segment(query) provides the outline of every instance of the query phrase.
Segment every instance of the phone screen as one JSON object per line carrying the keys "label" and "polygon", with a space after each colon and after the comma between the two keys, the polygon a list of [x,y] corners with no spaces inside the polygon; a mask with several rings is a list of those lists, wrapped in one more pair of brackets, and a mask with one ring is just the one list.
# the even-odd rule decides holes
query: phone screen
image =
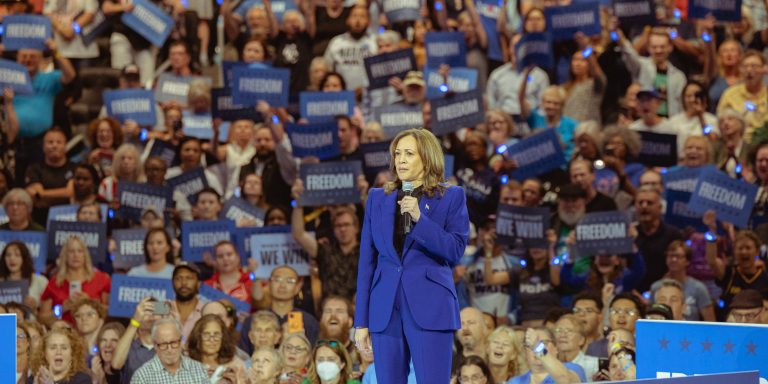
{"label": "phone screen", "polygon": [[69,284],[69,293],[70,297],[74,295],[75,293],[82,292],[82,283],[79,281],[70,281]]}
{"label": "phone screen", "polygon": [[169,313],[170,309],[168,303],[164,301],[159,301],[154,303],[154,306],[153,313],[157,315],[165,315]]}
{"label": "phone screen", "polygon": [[297,311],[293,311],[288,314],[288,323],[289,333],[303,332],[304,330],[303,318],[302,313]]}
{"label": "phone screen", "polygon": [[599,358],[599,370],[604,370],[608,371],[609,369],[609,359],[605,358]]}

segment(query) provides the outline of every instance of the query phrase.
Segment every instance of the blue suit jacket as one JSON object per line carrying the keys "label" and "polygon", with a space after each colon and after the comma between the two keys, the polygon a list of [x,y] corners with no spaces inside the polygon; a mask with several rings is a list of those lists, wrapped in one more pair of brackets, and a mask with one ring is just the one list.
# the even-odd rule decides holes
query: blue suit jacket
{"label": "blue suit jacket", "polygon": [[426,330],[455,330],[460,328],[459,306],[452,276],[452,267],[458,263],[464,252],[468,240],[469,222],[464,191],[461,187],[450,186],[441,197],[437,192],[434,197],[423,196],[419,202],[421,216],[405,239],[402,260],[395,249],[393,239],[395,212],[399,212],[396,191],[386,195],[381,188],[372,189],[369,193],[361,237],[355,318],[355,327],[367,327],[372,332],[384,331],[390,320],[398,287],[401,283],[411,312],[417,324]]}

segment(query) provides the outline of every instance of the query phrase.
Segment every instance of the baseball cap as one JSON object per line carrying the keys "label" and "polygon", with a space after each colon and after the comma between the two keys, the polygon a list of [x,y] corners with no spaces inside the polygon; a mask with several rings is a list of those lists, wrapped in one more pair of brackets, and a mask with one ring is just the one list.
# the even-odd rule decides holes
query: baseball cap
{"label": "baseball cap", "polygon": [[671,309],[668,305],[656,303],[649,306],[646,312],[646,317],[652,315],[659,315],[663,316],[667,320],[673,320],[673,314]]}
{"label": "baseball cap", "polygon": [[172,277],[175,277],[178,271],[182,269],[186,269],[196,274],[197,278],[200,279],[201,277],[201,272],[198,266],[193,263],[188,262],[184,261],[180,261],[174,268],[173,272]]}
{"label": "baseball cap", "polygon": [[409,71],[406,75],[403,82],[403,86],[417,85],[423,87],[425,86],[425,84],[422,72],[418,71]]}
{"label": "baseball cap", "polygon": [[646,88],[639,91],[638,91],[636,96],[637,98],[650,97],[659,99],[660,95],[656,89],[650,88]]}

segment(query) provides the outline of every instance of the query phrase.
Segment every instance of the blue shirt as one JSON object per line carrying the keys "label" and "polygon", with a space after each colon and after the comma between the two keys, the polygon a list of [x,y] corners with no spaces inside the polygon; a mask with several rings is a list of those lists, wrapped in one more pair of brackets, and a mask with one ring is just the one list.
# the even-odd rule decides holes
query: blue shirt
{"label": "blue shirt", "polygon": [[546,117],[538,110],[534,110],[528,118],[528,123],[532,131],[540,129],[555,128],[555,129],[561,140],[564,147],[564,156],[567,163],[570,159],[574,148],[574,132],[579,122],[567,116],[561,116],[559,123],[556,127],[551,127],[547,126]]}
{"label": "blue shirt", "polygon": [[[581,382],[587,382],[583,368],[577,364],[569,362],[564,362],[564,364],[568,370],[575,372],[579,377]],[[509,380],[506,384],[529,384],[530,382],[532,372],[530,370],[522,375],[516,376]],[[555,380],[548,375],[540,384],[556,384]]]}
{"label": "blue shirt", "polygon": [[[377,381],[375,367],[375,363],[368,366],[362,378],[362,384],[377,384]],[[410,370],[409,374],[407,378],[407,384],[417,384],[416,378],[415,376],[415,372],[412,359],[409,366]]]}
{"label": "blue shirt", "polygon": [[53,125],[53,111],[55,96],[62,90],[63,86],[61,79],[62,75],[60,70],[56,70],[49,72],[38,72],[32,79],[32,83],[34,91],[33,95],[19,95],[15,96],[13,101],[15,110],[18,117],[20,130],[19,135],[22,137],[34,137],[42,134]]}

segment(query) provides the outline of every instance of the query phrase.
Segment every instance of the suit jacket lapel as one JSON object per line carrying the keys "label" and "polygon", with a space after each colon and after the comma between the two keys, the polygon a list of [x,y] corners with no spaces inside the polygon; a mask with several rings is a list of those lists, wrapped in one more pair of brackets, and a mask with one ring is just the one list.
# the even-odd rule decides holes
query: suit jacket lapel
{"label": "suit jacket lapel", "polygon": [[394,247],[394,241],[393,243],[395,213],[397,205],[396,201],[398,192],[394,191],[389,194],[385,194],[385,200],[381,209],[380,216],[375,222],[379,223],[386,223],[383,225],[377,225],[372,229],[375,231],[381,231],[384,241],[388,249],[395,259],[399,259],[397,252]]}

